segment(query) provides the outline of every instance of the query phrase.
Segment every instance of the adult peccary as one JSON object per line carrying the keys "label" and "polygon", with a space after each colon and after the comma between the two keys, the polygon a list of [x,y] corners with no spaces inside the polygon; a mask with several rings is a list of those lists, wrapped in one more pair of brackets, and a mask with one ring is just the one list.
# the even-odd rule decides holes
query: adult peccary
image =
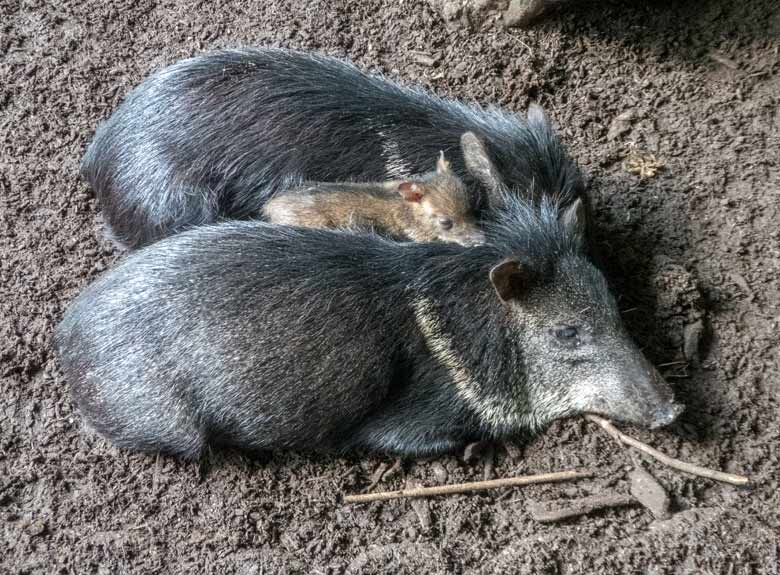
{"label": "adult peccary", "polygon": [[317,228],[369,229],[399,239],[409,239],[417,241],[448,241],[467,246],[484,243],[484,235],[477,225],[466,188],[457,176],[452,173],[449,163],[442,153],[436,164],[436,170],[411,180],[376,183],[323,183],[309,182],[278,193],[263,206],[263,216],[271,223]]}
{"label": "adult peccary", "polygon": [[671,423],[682,407],[673,402],[671,390],[625,333],[616,304],[602,276],[582,253],[581,202],[575,202],[559,219],[557,207],[545,197],[538,208],[508,197],[505,214],[487,228],[489,242],[469,249],[452,243],[397,243],[378,236],[237,221],[192,229],[134,253],[88,288],[68,310],[55,335],[63,369],[81,413],[90,425],[119,446],[196,457],[207,447],[225,445],[260,450],[285,448],[325,450],[364,448],[411,454],[430,454],[452,449],[472,440],[507,437],[527,429],[535,430],[557,418],[588,412],[654,427]]}
{"label": "adult peccary", "polygon": [[[223,51],[181,61],[156,73],[132,91],[112,116],[99,128],[84,158],[81,172],[97,194],[105,220],[116,241],[135,248],[194,226],[226,219],[258,218],[266,201],[294,181],[380,181],[411,178],[428,170],[430,159],[443,150],[452,158],[453,170],[471,190],[478,182],[465,171],[458,149],[460,135],[471,130],[483,140],[508,187],[528,197],[552,196],[564,207],[584,193],[580,175],[539,107],[530,107],[527,120],[494,108],[486,109],[440,98],[421,89],[405,87],[380,77],[368,75],[349,63],[321,55],[276,49],[249,49]],[[483,189],[473,200],[480,211],[489,204]]]}

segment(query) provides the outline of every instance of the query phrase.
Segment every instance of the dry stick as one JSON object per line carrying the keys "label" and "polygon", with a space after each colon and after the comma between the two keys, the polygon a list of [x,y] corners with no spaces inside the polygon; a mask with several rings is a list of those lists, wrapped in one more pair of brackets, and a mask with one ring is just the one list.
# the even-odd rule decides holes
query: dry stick
{"label": "dry stick", "polygon": [[673,458],[636,439],[624,434],[607,420],[591,414],[586,414],[584,417],[602,428],[619,443],[630,446],[652,457],[671,468],[690,474],[740,486],[748,485],[750,481],[749,477],[717,471]]}
{"label": "dry stick", "polygon": [[544,523],[555,522],[591,513],[596,510],[634,505],[639,502],[631,495],[614,494],[612,495],[587,497],[579,499],[532,504],[529,509],[533,519]]}
{"label": "dry stick", "polygon": [[361,503],[375,501],[380,501],[399,498],[422,497],[454,494],[486,490],[496,488],[528,485],[532,484],[558,482],[593,477],[593,472],[565,471],[545,474],[499,479],[484,481],[428,487],[422,487],[391,491],[357,495],[349,495],[344,498],[345,503]]}
{"label": "dry stick", "polygon": [[372,475],[372,479],[370,484],[366,488],[362,490],[364,494],[365,493],[371,491],[382,479],[387,470],[388,465],[384,462],[382,462]]}

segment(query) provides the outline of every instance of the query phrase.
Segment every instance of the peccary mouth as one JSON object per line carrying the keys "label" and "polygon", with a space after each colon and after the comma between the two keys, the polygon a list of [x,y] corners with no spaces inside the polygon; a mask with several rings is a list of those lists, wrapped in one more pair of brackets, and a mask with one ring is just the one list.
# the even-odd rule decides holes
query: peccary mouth
{"label": "peccary mouth", "polygon": [[653,430],[671,425],[684,410],[684,406],[675,401],[672,389],[657,370],[646,359],[642,358],[638,361],[624,364],[610,374],[596,375],[591,381],[591,389],[595,391],[585,403],[583,411],[618,421],[639,425]]}
{"label": "peccary mouth", "polygon": [[601,409],[595,408],[589,409],[584,413],[589,413],[595,415],[627,423],[638,424],[653,430],[665,427],[673,423],[685,409],[684,405],[673,401],[665,405],[657,407],[645,417],[638,417],[630,415],[617,415],[614,409]]}
{"label": "peccary mouth", "polygon": [[595,385],[591,388],[597,392],[590,394],[590,401],[586,401],[583,411],[620,421],[639,425],[654,430],[672,424],[683,411],[685,406],[675,401],[673,390],[654,366],[638,350],[632,346],[612,358],[611,369],[595,374],[591,382]]}
{"label": "peccary mouth", "polygon": [[657,408],[653,414],[648,427],[653,430],[667,426],[674,422],[677,418],[685,409],[683,405],[676,402],[673,402],[668,405],[663,407]]}

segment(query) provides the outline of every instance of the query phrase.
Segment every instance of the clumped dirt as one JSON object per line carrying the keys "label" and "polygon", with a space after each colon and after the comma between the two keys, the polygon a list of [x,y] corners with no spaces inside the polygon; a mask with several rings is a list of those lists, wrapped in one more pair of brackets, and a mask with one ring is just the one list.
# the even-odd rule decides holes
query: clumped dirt
{"label": "clumped dirt", "polygon": [[[498,12],[476,25],[448,24],[424,1],[333,0],[258,0],[209,2],[0,0],[0,573],[543,573],[777,573],[779,556],[780,377],[780,156],[779,10],[775,0],[571,3],[562,15],[531,30],[503,30]],[[535,502],[627,491],[629,458],[611,439],[581,421],[557,422],[542,435],[496,449],[495,476],[578,468],[597,469],[602,476],[590,482],[436,499],[422,505],[400,500],[345,508],[338,497],[367,487],[379,464],[392,465],[390,457],[357,455],[344,459],[284,453],[259,461],[237,453],[216,454],[202,478],[196,464],[120,451],[82,432],[51,348],[52,330],[70,300],[120,256],[102,238],[94,197],[78,176],[78,163],[96,126],[152,70],[206,49],[242,45],[272,45],[321,50],[443,94],[523,111],[531,100],[544,104],[587,174],[596,209],[599,248],[631,331],[671,381],[688,410],[671,429],[632,433],[678,457],[754,477],[755,488],[739,489],[677,474],[649,462],[648,466],[672,496],[670,519],[658,520],[640,506],[617,509],[559,524],[534,524],[527,508]],[[378,488],[482,479],[482,460],[469,464],[451,455],[434,460],[407,461]],[[664,168],[644,180],[623,168],[629,153],[653,155]]]}

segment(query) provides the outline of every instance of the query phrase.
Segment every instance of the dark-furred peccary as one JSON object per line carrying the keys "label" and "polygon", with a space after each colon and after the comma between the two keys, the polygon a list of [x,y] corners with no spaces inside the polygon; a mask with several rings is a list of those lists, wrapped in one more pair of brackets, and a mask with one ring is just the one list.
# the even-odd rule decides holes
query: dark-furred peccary
{"label": "dark-furred peccary", "polygon": [[138,247],[194,226],[226,219],[258,218],[268,199],[294,182],[384,181],[410,178],[430,170],[430,162],[442,149],[468,188],[480,191],[473,199],[477,212],[490,205],[488,195],[466,171],[458,148],[462,133],[472,130],[485,144],[508,188],[526,197],[554,197],[562,207],[584,196],[580,174],[538,105],[530,108],[526,119],[500,110],[440,98],[422,89],[402,86],[381,77],[369,75],[349,63],[323,55],[276,49],[245,49],[221,51],[181,61],[154,74],[130,92],[119,108],[98,129],[83,160],[82,173],[98,197],[106,223],[116,240],[130,247]]}
{"label": "dark-furred peccary", "polygon": [[375,235],[282,226],[253,221],[235,221],[196,228],[163,240],[132,254],[89,287],[70,307],[56,332],[57,349],[75,401],[87,423],[119,446],[196,457],[207,447],[225,445],[257,450],[286,449],[343,450],[361,448],[419,455],[455,449],[472,440],[508,437],[524,430],[537,430],[554,419],[589,412],[653,427],[669,424],[680,411],[668,386],[628,337],[604,278],[583,254],[582,205],[578,201],[562,212],[547,198],[534,207],[514,196],[506,198],[498,219],[486,227],[489,242],[469,249],[454,243],[398,243]]}

